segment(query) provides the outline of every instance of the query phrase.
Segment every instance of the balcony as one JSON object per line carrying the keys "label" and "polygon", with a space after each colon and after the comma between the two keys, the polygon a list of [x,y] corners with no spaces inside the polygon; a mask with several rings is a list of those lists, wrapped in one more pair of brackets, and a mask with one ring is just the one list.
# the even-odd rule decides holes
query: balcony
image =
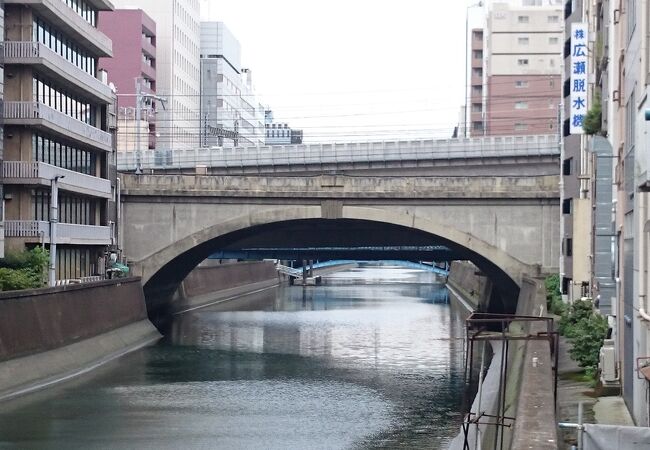
{"label": "balcony", "polygon": [[152,80],[156,80],[156,69],[153,67],[142,61],[141,66],[141,73],[145,75],[147,77]]}
{"label": "balcony", "polygon": [[81,194],[108,199],[112,197],[112,193],[111,184],[109,180],[88,175],[65,169],[42,162],[10,161],[3,161],[2,166],[3,184],[34,185],[49,186],[52,179],[56,176],[65,177],[60,179],[59,184],[59,189]]}
{"label": "balcony", "polygon": [[66,115],[40,102],[4,102],[4,113],[5,125],[23,125],[41,128],[54,133],[64,138],[71,138],[90,146],[109,152],[112,151],[112,135],[90,125]]}
{"label": "balcony", "polygon": [[[41,16],[50,23],[68,34],[80,45],[88,49],[95,55],[99,57],[112,57],[112,43],[110,39],[76,13],[61,0],[5,0],[5,4],[13,4],[30,6]],[[104,3],[108,4],[108,2],[99,2]]]}
{"label": "balcony", "polygon": [[4,45],[4,52],[5,64],[17,64],[37,66],[47,75],[75,90],[81,88],[96,99],[103,103],[110,103],[112,99],[112,93],[110,87],[91,75],[75,66],[40,42],[16,42],[6,41]]}
{"label": "balcony", "polygon": [[142,48],[143,52],[153,58],[156,58],[157,54],[156,53],[156,47],[150,42],[146,38],[142,37]]}
{"label": "balcony", "polygon": [[[111,232],[111,228],[104,226],[95,226],[58,223],[56,244],[87,245],[112,245]],[[45,221],[8,220],[4,222],[5,228],[5,237],[10,238],[23,238],[30,242],[50,242],[50,223]]]}

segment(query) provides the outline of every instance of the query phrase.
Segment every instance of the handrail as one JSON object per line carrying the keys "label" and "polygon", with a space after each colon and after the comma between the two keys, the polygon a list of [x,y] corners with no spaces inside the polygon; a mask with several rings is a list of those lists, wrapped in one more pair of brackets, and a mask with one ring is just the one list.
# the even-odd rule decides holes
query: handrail
{"label": "handrail", "polygon": [[[487,137],[468,139],[423,140],[308,144],[281,146],[266,146],[231,148],[218,147],[183,150],[148,150],[140,153],[142,169],[193,168],[199,165],[216,168],[234,168],[255,170],[260,167],[284,167],[298,165],[303,167],[352,163],[376,163],[481,158],[492,158],[522,156],[555,156],[559,154],[556,135]],[[135,170],[136,152],[119,152],[118,157],[118,170]]]}

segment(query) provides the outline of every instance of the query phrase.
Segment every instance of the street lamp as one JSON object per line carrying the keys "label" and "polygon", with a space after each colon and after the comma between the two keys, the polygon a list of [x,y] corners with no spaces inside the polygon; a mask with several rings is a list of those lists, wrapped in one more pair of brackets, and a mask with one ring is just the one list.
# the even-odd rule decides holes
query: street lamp
{"label": "street lamp", "polygon": [[56,284],[56,256],[57,234],[57,225],[59,220],[58,207],[58,180],[65,178],[65,175],[56,175],[51,180],[50,211],[50,216],[49,220],[50,228],[50,251],[49,260],[48,283],[49,287],[54,287]]}
{"label": "street lamp", "polygon": [[467,5],[466,12],[465,35],[465,81],[464,79],[465,87],[464,110],[464,122],[463,126],[464,130],[464,137],[467,138],[468,136],[467,125],[468,109],[468,86],[470,79],[468,75],[469,43],[469,30],[468,23],[469,9],[475,7],[482,7],[484,2],[480,1],[476,3],[468,6]]}

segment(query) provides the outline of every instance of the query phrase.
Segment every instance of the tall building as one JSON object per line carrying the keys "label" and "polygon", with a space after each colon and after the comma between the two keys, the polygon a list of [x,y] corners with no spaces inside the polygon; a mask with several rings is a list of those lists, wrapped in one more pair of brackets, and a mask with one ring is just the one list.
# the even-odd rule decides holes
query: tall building
{"label": "tall building", "polygon": [[558,133],[558,110],[560,102],[560,79],[563,26],[561,0],[521,0],[506,2],[495,1],[489,3],[484,27],[473,27],[468,38],[468,71],[466,80],[469,87],[466,114],[470,136],[553,134]]}
{"label": "tall building", "polygon": [[[0,258],[4,258],[4,241],[5,237],[4,226],[4,200],[0,201]],[[4,100],[4,52],[0,52],[0,104],[2,104]],[[0,35],[4,37],[4,0],[0,0]],[[0,107],[0,136],[4,136],[3,128],[4,126],[4,109]],[[4,158],[3,153],[3,143],[4,139],[0,139],[0,166]],[[4,198],[3,183],[2,177],[0,177],[0,199],[4,199]]]}
{"label": "tall building", "polygon": [[256,99],[252,82],[252,71],[241,66],[241,46],[235,37],[222,22],[201,22],[201,49],[202,97],[201,114],[203,137],[202,146],[241,146],[265,144],[264,121],[264,108]]}
{"label": "tall building", "polygon": [[[56,273],[58,279],[81,278],[99,272],[98,260],[114,242],[113,206],[115,191],[113,157],[113,138],[111,133],[113,93],[105,81],[105,75],[98,70],[98,58],[112,55],[111,41],[96,28],[98,11],[113,9],[110,1],[96,0],[91,2],[66,0],[58,2],[39,2],[5,1],[4,32],[4,125],[3,142],[4,150],[3,173],[5,216],[5,246],[7,250],[21,250],[38,245],[49,245],[54,235],[58,245]],[[53,202],[53,189],[59,192],[59,202]],[[58,210],[58,226],[51,212]]]}
{"label": "tall building", "polygon": [[[113,41],[113,58],[99,58],[99,69],[108,72],[108,81],[114,85],[117,90],[118,102],[118,118],[117,151],[126,151],[155,149],[156,139],[156,110],[158,103],[152,97],[156,92],[156,24],[142,9],[122,9],[111,11],[103,11],[99,13],[98,28]],[[137,103],[138,90],[141,95],[139,105]]]}
{"label": "tall building", "polygon": [[156,90],[158,95],[166,99],[163,109],[157,107],[156,126],[156,148],[165,150],[195,148],[199,145],[200,73],[199,43],[200,39],[200,15],[199,0],[115,0],[115,4],[121,8],[133,9],[135,4],[156,22]]}

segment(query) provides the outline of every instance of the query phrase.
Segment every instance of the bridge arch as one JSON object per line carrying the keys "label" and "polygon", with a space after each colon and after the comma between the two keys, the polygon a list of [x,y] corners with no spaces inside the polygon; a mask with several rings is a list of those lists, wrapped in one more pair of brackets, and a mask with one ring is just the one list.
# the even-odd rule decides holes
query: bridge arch
{"label": "bridge arch", "polygon": [[514,312],[516,301],[523,276],[527,274],[532,275],[539,271],[538,267],[526,264],[503,250],[476,237],[430,218],[420,217],[413,212],[360,206],[343,206],[330,211],[324,205],[285,207],[248,213],[228,219],[204,228],[157,251],[134,264],[135,274],[141,276],[150,310],[154,315],[164,315],[168,303],[182,281],[198,264],[220,247],[277,226],[290,227],[294,224],[318,223],[324,221],[344,221],[390,227],[391,229],[430,236],[433,242],[455,249],[477,265],[493,282],[500,294],[502,305],[496,310]]}

